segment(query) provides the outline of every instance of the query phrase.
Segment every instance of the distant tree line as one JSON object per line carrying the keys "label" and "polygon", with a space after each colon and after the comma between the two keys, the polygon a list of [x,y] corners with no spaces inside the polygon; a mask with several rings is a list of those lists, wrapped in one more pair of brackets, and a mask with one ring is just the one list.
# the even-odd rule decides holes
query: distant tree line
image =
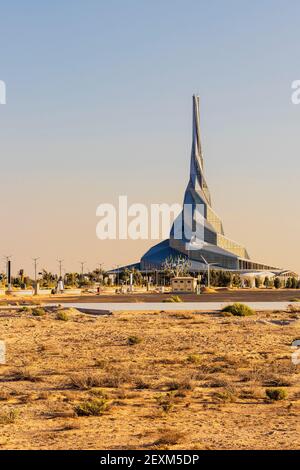
{"label": "distant tree line", "polygon": [[[115,272],[116,283],[121,284],[129,284],[131,273],[133,278],[133,284],[137,286],[145,286],[150,280],[154,283],[169,285],[171,277],[193,275],[190,271],[190,265],[181,257],[177,259],[168,258],[165,263],[162,270],[149,269],[148,274],[137,269],[130,269],[126,268]],[[71,272],[65,273],[62,277],[65,288],[77,287],[78,288],[90,287],[96,284],[103,286],[112,284],[112,279],[106,271],[101,269],[96,269],[86,273]],[[210,285],[213,287],[251,287],[252,283],[246,279],[242,279],[240,274],[222,270],[210,269]],[[263,280],[260,276],[255,278],[255,288],[277,288],[300,289],[300,280],[294,277],[289,277],[285,280],[279,277],[269,278],[267,275]],[[38,275],[38,279],[40,287],[45,288],[55,288],[60,279],[58,275],[44,269]],[[26,289],[34,286],[34,280],[25,274],[22,268],[15,277],[12,277],[12,285],[17,288]],[[4,273],[0,273],[0,285],[4,286],[7,285],[7,278]],[[201,284],[207,284],[208,279],[206,270],[201,277]]]}

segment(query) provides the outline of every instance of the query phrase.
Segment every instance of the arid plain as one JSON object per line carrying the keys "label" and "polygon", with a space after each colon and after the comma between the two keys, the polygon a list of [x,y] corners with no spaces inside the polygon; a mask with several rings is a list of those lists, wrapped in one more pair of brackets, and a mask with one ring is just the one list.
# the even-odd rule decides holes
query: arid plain
{"label": "arid plain", "polygon": [[[296,449],[300,449],[300,366],[292,363],[292,342],[300,337],[300,311],[258,313],[250,317],[230,317],[220,313],[122,312],[107,316],[84,315],[73,309],[35,312],[29,307],[22,311],[5,310],[0,312],[0,339],[5,340],[7,349],[7,363],[0,366],[0,449]],[[277,401],[267,397],[266,390],[281,390],[283,399]]]}

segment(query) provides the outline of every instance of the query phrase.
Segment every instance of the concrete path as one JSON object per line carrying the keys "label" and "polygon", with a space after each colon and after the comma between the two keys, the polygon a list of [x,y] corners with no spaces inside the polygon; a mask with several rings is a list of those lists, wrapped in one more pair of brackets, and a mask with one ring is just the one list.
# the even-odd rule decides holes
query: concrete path
{"label": "concrete path", "polygon": [[[170,303],[157,302],[149,303],[80,303],[59,303],[67,308],[69,307],[80,308],[88,310],[95,310],[123,311],[158,311],[162,310],[167,311],[197,311],[201,312],[208,311],[219,311],[225,306],[233,302],[192,302]],[[296,306],[300,309],[300,303],[294,302],[245,302],[249,307],[259,311],[286,310],[290,304]]]}

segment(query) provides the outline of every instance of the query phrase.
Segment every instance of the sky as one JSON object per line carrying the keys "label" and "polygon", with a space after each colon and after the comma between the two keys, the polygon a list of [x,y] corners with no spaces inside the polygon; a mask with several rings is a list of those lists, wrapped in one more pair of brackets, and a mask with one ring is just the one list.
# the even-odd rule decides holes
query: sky
{"label": "sky", "polygon": [[192,94],[199,94],[201,102],[201,132],[206,174],[216,212],[221,216],[227,236],[245,245],[254,260],[300,271],[299,239],[300,235],[299,203],[300,189],[300,142],[299,137],[300,107],[291,103],[291,83],[300,78],[299,55],[300,34],[299,29],[300,4],[298,0],[263,0],[250,2],[242,0],[151,0],[86,0],[53,0],[49,2],[13,0],[7,2],[1,1],[0,54],[0,77],[7,85],[7,105],[0,105],[1,210],[0,253],[3,270],[5,255],[13,255],[13,271],[22,268],[32,275],[34,257],[39,257],[39,269],[58,271],[57,259],[64,259],[64,271],[80,270],[80,261],[86,261],[85,269],[94,269],[100,262],[106,268],[136,261],[156,240],[99,240],[96,236],[96,207],[102,203],[116,203],[119,195],[128,195],[129,203],[181,203],[188,178],[192,128]]}

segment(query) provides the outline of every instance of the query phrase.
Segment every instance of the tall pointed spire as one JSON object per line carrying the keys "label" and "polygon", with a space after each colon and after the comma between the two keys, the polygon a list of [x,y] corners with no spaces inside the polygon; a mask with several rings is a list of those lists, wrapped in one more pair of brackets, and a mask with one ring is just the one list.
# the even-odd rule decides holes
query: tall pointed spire
{"label": "tall pointed spire", "polygon": [[192,152],[192,156],[200,161],[201,168],[203,172],[203,158],[201,145],[200,134],[200,100],[199,96],[195,95],[193,95],[193,129]]}
{"label": "tall pointed spire", "polygon": [[204,166],[200,135],[200,101],[199,96],[193,94],[193,132],[191,157],[190,174],[190,186],[197,190],[201,189],[202,190],[207,202],[211,205],[211,199],[209,191],[204,175]]}

